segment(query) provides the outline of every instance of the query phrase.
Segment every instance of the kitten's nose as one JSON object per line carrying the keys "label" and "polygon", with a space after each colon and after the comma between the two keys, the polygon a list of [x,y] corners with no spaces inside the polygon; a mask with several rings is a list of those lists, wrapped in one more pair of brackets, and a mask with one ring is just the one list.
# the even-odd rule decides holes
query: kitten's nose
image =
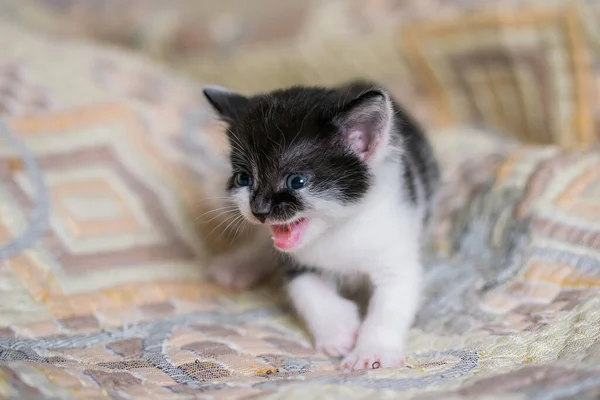
{"label": "kitten's nose", "polygon": [[262,223],[271,215],[273,206],[272,202],[269,196],[262,193],[257,193],[250,201],[250,208],[253,215]]}
{"label": "kitten's nose", "polygon": [[269,215],[268,211],[267,213],[254,212],[253,210],[252,214],[262,223],[264,223],[266,219]]}

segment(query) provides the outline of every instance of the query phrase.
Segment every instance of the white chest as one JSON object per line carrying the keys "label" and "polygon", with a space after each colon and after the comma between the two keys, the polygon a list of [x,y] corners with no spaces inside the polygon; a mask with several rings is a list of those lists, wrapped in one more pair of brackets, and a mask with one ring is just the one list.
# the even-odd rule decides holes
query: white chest
{"label": "white chest", "polygon": [[394,258],[402,258],[402,254],[406,251],[414,251],[414,236],[419,235],[418,212],[411,208],[403,207],[398,199],[390,198],[377,201],[374,205],[362,208],[362,212],[341,224],[332,228],[309,246],[298,251],[294,256],[301,264],[341,273],[363,272],[367,269],[376,268],[378,263],[391,264]]}

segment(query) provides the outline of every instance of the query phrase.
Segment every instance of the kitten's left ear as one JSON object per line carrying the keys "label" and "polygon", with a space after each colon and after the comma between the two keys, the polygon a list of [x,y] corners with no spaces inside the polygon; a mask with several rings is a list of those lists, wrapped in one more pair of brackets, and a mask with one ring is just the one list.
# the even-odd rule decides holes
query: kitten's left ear
{"label": "kitten's left ear", "polygon": [[231,122],[241,117],[245,112],[249,102],[248,98],[240,94],[231,91],[222,87],[216,86],[208,86],[203,88],[203,94],[216,112],[218,113],[221,118],[227,122]]}
{"label": "kitten's left ear", "polygon": [[368,162],[373,162],[380,149],[388,143],[392,121],[393,111],[391,101],[386,93],[380,90],[374,89],[362,94],[345,106],[341,112],[336,115],[334,122],[340,129],[345,141],[361,160]]}

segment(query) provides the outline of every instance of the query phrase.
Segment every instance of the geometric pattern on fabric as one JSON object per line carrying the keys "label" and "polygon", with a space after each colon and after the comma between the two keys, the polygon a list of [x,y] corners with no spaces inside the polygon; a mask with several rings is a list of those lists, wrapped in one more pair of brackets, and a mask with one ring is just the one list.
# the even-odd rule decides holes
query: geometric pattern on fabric
{"label": "geometric pattern on fabric", "polygon": [[[518,254],[521,267],[512,279],[487,293],[481,305],[488,310],[506,316],[513,313],[518,326],[525,326],[537,320],[545,324],[559,312],[573,308],[584,299],[597,293],[600,288],[600,217],[596,195],[600,184],[600,156],[595,152],[584,152],[536,151],[518,152],[505,163],[496,185],[498,189],[510,191],[517,190],[523,194],[514,208],[514,217],[528,222],[528,243]],[[520,171],[531,171],[526,180],[522,179],[523,175]]]}
{"label": "geometric pattern on fabric", "polygon": [[596,140],[595,99],[591,88],[595,83],[592,73],[592,61],[582,20],[583,7],[566,2],[562,6],[524,7],[518,10],[499,10],[467,14],[444,20],[423,21],[405,26],[402,31],[404,48],[415,72],[433,98],[437,126],[445,126],[459,122],[468,122],[492,126],[527,141],[572,146],[592,143]]}
{"label": "geometric pattern on fabric", "polygon": [[[128,299],[143,298],[143,291],[159,288],[164,299],[175,293],[195,297],[202,272],[198,256],[199,245],[179,216],[169,212],[174,206],[173,188],[158,180],[155,171],[164,167],[150,165],[143,152],[133,146],[141,142],[131,112],[125,107],[115,104],[33,118],[11,120],[10,125],[37,154],[51,196],[52,212],[50,226],[43,239],[43,247],[38,254],[27,257],[27,264],[14,269],[28,289],[45,298],[53,314],[58,317],[86,314],[123,303],[122,296]],[[32,208],[34,201],[26,177],[17,169],[6,175],[4,181],[7,193],[19,207]],[[131,288],[132,282],[145,282],[147,287]],[[152,161],[159,164],[161,159],[156,157]],[[53,276],[49,282],[43,274]]]}
{"label": "geometric pattern on fabric", "polygon": [[[527,219],[529,227],[529,243],[520,255],[521,269],[510,282],[489,292],[483,300],[484,307],[503,315],[514,312],[520,315],[525,314],[531,318],[521,319],[518,324],[525,324],[536,318],[547,323],[544,314],[551,310],[551,314],[574,307],[584,299],[600,290],[600,215],[597,198],[600,181],[600,156],[595,152],[561,152],[556,151],[536,155],[531,151],[518,153],[506,162],[497,185],[504,190],[520,190],[522,195],[513,212],[518,219]],[[518,170],[530,170],[531,174],[526,181],[513,179],[519,175]]]}

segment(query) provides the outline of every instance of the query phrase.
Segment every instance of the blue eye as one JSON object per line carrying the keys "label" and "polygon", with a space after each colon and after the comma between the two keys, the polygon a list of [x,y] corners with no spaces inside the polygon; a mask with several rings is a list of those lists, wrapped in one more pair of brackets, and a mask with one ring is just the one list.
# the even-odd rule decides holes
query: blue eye
{"label": "blue eye", "polygon": [[240,172],[236,174],[234,178],[235,182],[236,185],[242,187],[246,187],[251,185],[251,177],[248,173],[242,172]]}
{"label": "blue eye", "polygon": [[297,190],[302,188],[306,185],[307,181],[307,179],[304,175],[298,174],[289,174],[286,180],[286,185],[288,189],[293,190]]}

